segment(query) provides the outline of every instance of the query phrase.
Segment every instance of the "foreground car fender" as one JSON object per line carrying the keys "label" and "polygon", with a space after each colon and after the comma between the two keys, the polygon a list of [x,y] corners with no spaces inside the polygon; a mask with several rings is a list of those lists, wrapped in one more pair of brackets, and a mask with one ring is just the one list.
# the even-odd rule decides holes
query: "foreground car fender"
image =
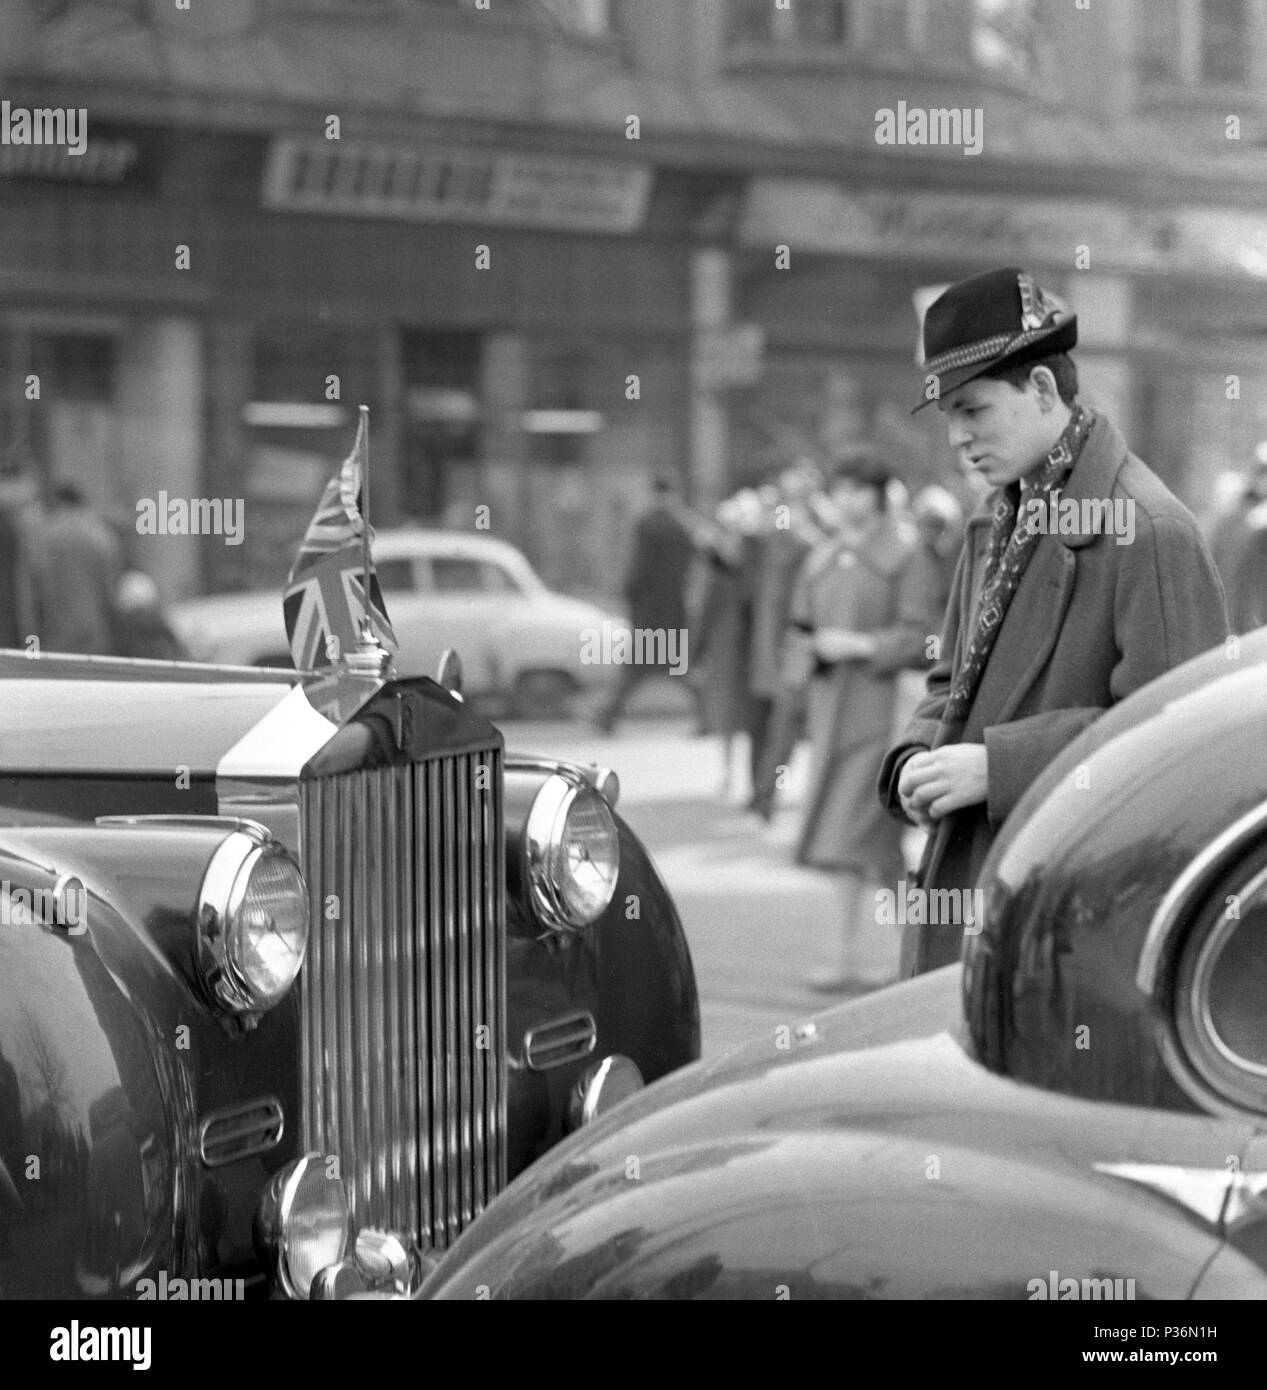
{"label": "foreground car fender", "polygon": [[[808,1041],[796,1061],[752,1063],[711,1084],[698,1066],[615,1110],[609,1125],[561,1146],[515,1184],[451,1250],[422,1293],[433,1298],[1048,1298],[1051,1271],[1063,1278],[1121,1281],[1116,1297],[1185,1297],[1218,1246],[1216,1197],[1206,1218],[1091,1165],[1117,1163],[1140,1148],[1140,1116],[1126,1107],[1102,1107],[1092,1123],[1076,1101],[1050,1106],[1048,1097],[984,1073],[947,1034],[842,1054],[832,1050],[831,1022],[848,1024],[849,1005],[822,1020],[828,1036]],[[1213,1136],[1192,1119],[1143,1142],[1188,1149],[1194,1163],[1240,1141],[1233,1132]]]}

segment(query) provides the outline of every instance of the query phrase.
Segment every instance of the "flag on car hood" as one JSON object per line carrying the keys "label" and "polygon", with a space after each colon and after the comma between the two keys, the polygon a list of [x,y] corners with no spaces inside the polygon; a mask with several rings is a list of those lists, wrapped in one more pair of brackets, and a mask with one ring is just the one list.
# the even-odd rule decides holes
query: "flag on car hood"
{"label": "flag on car hood", "polygon": [[390,623],[372,561],[368,567],[370,592],[366,595],[365,535],[367,526],[360,509],[367,447],[367,411],[363,407],[353,450],[326,487],[289,575],[284,598],[284,614],[288,640],[295,667],[302,670],[332,665],[358,645],[362,618],[368,616],[377,639],[394,655],[399,646]]}

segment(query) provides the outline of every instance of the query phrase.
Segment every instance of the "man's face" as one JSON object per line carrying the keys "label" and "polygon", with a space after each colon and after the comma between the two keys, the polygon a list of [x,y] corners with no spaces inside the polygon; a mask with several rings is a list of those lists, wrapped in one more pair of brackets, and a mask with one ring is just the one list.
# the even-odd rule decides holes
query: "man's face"
{"label": "man's face", "polygon": [[983,477],[992,488],[1002,487],[1023,478],[1041,464],[1053,443],[1053,416],[1042,408],[1039,392],[1029,380],[1021,390],[1002,380],[975,379],[952,391],[937,403],[947,421],[949,442],[958,451],[961,464]]}

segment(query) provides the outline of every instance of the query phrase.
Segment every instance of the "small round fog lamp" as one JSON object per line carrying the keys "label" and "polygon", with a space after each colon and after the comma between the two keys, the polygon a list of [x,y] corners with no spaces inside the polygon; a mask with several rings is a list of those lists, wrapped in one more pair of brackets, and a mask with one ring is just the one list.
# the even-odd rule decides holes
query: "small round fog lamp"
{"label": "small round fog lamp", "polygon": [[273,1177],[263,1195],[257,1214],[255,1232],[258,1250],[275,1281],[289,1298],[307,1299],[318,1271],[343,1259],[347,1248],[349,1213],[345,1189],[341,1178],[327,1176],[326,1159],[312,1152],[284,1166]]}

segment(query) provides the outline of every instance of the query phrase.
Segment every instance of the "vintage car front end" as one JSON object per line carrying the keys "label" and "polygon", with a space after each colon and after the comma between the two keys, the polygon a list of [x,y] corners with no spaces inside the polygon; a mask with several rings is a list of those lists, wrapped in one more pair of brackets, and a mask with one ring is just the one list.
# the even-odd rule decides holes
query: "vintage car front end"
{"label": "vintage car front end", "polygon": [[[676,911],[645,851],[613,809],[615,779],[599,770],[506,757],[500,732],[439,684],[349,668],[317,675],[0,655],[0,682],[11,715],[1,778],[4,891],[42,907],[23,927],[0,927],[0,1134],[0,1292],[7,1296],[186,1297],[191,1286],[297,1298],[408,1291],[519,1169],[619,1098],[699,1055],[696,984]],[[49,893],[59,881],[84,885],[85,928],[68,931]]]}

